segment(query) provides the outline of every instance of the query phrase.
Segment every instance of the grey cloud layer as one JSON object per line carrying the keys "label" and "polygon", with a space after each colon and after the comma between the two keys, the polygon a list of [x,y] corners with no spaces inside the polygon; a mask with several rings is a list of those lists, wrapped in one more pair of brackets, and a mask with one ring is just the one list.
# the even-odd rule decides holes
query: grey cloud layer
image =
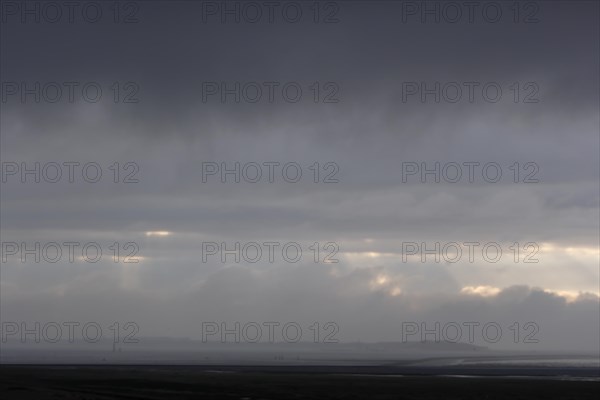
{"label": "grey cloud layer", "polygon": [[[137,241],[148,260],[128,269],[122,265],[22,265],[16,262],[2,264],[2,317],[25,319],[68,317],[118,319],[114,312],[143,321],[149,333],[194,336],[200,319],[329,319],[339,321],[347,340],[392,340],[402,318],[433,320],[540,319],[545,337],[540,348],[597,349],[597,298],[582,296],[574,303],[540,289],[594,292],[598,284],[599,195],[598,4],[591,2],[543,2],[539,24],[424,24],[399,22],[399,4],[362,2],[342,3],[339,24],[201,24],[197,3],[143,2],[139,25],[2,24],[2,81],[98,81],[107,89],[114,81],[139,83],[139,104],[112,104],[108,89],[101,103],[21,104],[13,100],[2,104],[1,161],[96,161],[106,167],[115,162],[135,161],[140,167],[139,183],[22,184],[11,178],[1,189],[2,241],[102,240]],[[366,263],[345,253],[397,253],[399,241],[549,242],[558,247],[538,267],[474,265],[457,268],[427,264],[402,264],[386,259]],[[344,258],[338,274],[330,273],[336,266],[199,264],[197,250],[200,241],[338,241]],[[339,184],[297,183],[220,184],[217,178],[202,184],[202,162],[300,162],[306,174],[313,163],[337,162]],[[202,81],[298,81],[306,91],[300,103],[235,103],[202,102]],[[402,183],[402,163],[407,162],[499,162],[507,179],[499,183]],[[402,86],[402,82],[498,82],[504,90],[500,102],[421,103],[417,97],[402,102]],[[314,81],[338,83],[340,103],[313,104],[308,86]],[[532,161],[539,165],[539,184],[513,184],[508,166]],[[536,82],[540,88],[538,104],[513,103],[510,84]],[[464,286],[492,286],[505,290],[489,298],[460,294]],[[403,289],[401,296],[390,296],[391,287],[374,288],[369,283],[383,272]],[[172,237],[148,239],[144,231],[174,231]],[[564,248],[592,249],[592,255],[573,255]]]}

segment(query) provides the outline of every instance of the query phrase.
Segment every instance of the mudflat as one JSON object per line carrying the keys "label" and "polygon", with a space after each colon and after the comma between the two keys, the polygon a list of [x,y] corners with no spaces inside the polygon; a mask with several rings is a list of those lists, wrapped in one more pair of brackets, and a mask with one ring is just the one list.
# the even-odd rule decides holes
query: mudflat
{"label": "mudflat", "polygon": [[545,377],[516,377],[484,376],[474,377],[407,375],[340,373],[334,369],[329,373],[323,366],[315,373],[304,370],[280,368],[271,370],[247,368],[214,368],[199,366],[44,366],[4,365],[0,368],[0,397],[6,399],[165,399],[394,399],[597,399],[600,392],[600,381],[549,379]]}

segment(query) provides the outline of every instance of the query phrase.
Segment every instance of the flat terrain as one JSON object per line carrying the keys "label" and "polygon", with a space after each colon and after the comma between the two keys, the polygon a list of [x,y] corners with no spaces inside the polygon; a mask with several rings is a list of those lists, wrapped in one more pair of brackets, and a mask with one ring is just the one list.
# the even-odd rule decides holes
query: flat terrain
{"label": "flat terrain", "polygon": [[0,369],[0,399],[166,399],[170,398],[185,399],[512,399],[597,399],[600,394],[600,383],[596,381],[581,381],[518,377],[495,377],[485,376],[472,378],[416,375],[405,376],[378,374],[341,373],[334,368],[331,373],[325,372],[326,367],[321,367],[318,372],[311,373],[309,368],[299,369],[281,367],[270,368],[235,367],[212,369],[200,366],[171,367],[167,366],[12,366],[2,365]]}

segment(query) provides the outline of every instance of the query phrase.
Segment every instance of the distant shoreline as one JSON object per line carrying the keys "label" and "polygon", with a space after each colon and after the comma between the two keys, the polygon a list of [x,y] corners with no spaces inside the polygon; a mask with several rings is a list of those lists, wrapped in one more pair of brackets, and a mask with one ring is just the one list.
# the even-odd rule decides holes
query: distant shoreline
{"label": "distant shoreline", "polygon": [[171,372],[175,371],[209,373],[223,373],[242,374],[253,373],[283,375],[287,374],[365,376],[434,377],[528,378],[535,379],[548,379],[591,378],[600,381],[600,368],[590,367],[509,367],[483,366],[473,367],[460,365],[448,366],[415,366],[369,365],[354,366],[346,365],[225,365],[205,364],[183,365],[143,364],[106,364],[102,365],[92,364],[0,364],[0,370],[37,369],[58,371],[62,370],[66,371],[75,369],[105,371],[125,371],[129,370],[148,371],[160,371]]}

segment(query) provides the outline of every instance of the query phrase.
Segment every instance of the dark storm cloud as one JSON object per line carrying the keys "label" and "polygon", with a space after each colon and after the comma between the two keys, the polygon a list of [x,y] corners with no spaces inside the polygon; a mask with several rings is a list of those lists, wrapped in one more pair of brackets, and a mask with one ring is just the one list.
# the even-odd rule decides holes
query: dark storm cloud
{"label": "dark storm cloud", "polygon": [[[599,206],[598,109],[598,4],[591,2],[540,2],[539,23],[513,23],[508,17],[497,23],[402,23],[402,2],[340,2],[339,23],[202,23],[202,4],[189,2],[140,2],[139,23],[18,24],[13,19],[2,24],[2,83],[79,82],[75,101],[22,103],[15,94],[2,103],[2,162],[98,162],[105,172],[102,182],[19,183],[19,173],[2,182],[2,241],[137,241],[145,260],[129,269],[119,265],[25,265],[12,261],[2,265],[2,309],[12,318],[40,318],[43,314],[112,319],[109,309],[137,315],[152,334],[194,335],[199,326],[176,318],[176,310],[188,316],[207,315],[215,319],[331,318],[344,323],[347,340],[393,340],[394,316],[406,314],[416,319],[529,318],[538,314],[546,325],[544,348],[597,349],[597,314],[597,298],[581,296],[575,303],[531,287],[571,292],[596,292]],[[406,264],[380,254],[398,254],[401,241],[480,241],[552,243],[540,266],[476,265],[458,267]],[[340,246],[340,271],[311,266],[198,264],[200,241],[251,241],[337,242]],[[218,174],[202,183],[202,162],[298,162],[305,174],[302,182],[221,183]],[[403,162],[472,162],[501,164],[504,180],[492,184],[478,176],[474,183],[420,183],[417,175],[402,182]],[[297,82],[304,91],[297,104],[285,100],[277,88],[275,101],[221,103],[218,93],[203,100],[203,82],[227,83],[268,82]],[[464,91],[460,102],[421,100],[419,94],[402,98],[404,82],[434,84],[478,82],[473,103]],[[136,162],[138,183],[112,183],[111,164]],[[311,164],[336,162],[338,183],[312,183]],[[510,166],[519,161],[522,182],[527,161],[538,165],[537,183],[514,183]],[[102,99],[94,104],[81,98],[79,89],[87,82],[97,82],[103,89]],[[503,88],[502,98],[496,103],[484,100],[480,88],[491,81]],[[501,291],[495,297],[466,296],[461,289],[482,286]],[[327,81],[337,84],[336,103],[322,103]],[[123,103],[127,82],[134,82],[136,103]],[[165,230],[174,234],[165,238],[146,237],[144,232]],[[310,86],[321,83],[320,102],[314,103]],[[582,337],[560,341],[579,324]],[[119,82],[119,103],[113,102],[113,83]],[[371,285],[382,273],[391,284]],[[519,82],[519,101],[514,103],[513,83]],[[534,104],[522,100],[537,87]],[[109,297],[111,306],[93,306]],[[392,296],[396,284],[402,295]],[[373,261],[363,254],[378,253]]]}

